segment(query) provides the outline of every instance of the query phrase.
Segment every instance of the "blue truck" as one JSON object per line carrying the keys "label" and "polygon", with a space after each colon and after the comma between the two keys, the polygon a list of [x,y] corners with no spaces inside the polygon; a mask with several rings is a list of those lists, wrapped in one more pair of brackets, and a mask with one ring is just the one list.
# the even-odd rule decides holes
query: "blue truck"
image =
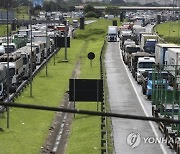
{"label": "blue truck", "polygon": [[[147,71],[143,73],[142,73],[141,77],[142,81],[141,87],[142,85],[142,90],[143,94],[147,96],[148,99],[151,99],[152,93],[152,89],[155,88],[155,89],[157,88],[168,89],[170,88],[168,79],[169,73],[164,71],[165,72],[161,72],[161,74],[157,73],[155,73],[152,71]],[[157,78],[158,76],[158,80]],[[159,77],[160,76],[162,77]]]}

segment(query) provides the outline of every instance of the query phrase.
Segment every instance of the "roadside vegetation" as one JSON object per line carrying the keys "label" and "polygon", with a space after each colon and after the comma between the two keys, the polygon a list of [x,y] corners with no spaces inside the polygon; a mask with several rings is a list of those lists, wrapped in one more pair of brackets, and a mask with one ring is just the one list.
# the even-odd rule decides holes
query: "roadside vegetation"
{"label": "roadside vegetation", "polygon": [[[63,98],[64,94],[68,89],[68,83],[77,60],[81,60],[81,71],[80,78],[100,78],[99,65],[99,57],[100,53],[107,31],[107,26],[112,24],[112,21],[101,19],[96,22],[89,25],[85,26],[85,30],[77,30],[75,37],[77,39],[71,39],[71,48],[68,49],[68,63],[61,63],[64,58],[64,49],[61,49],[56,56],[56,65],[54,66],[53,58],[48,64],[48,76],[46,77],[44,68],[33,80],[33,98],[30,97],[30,90],[28,86],[21,95],[15,101],[18,103],[32,104],[37,105],[52,106],[56,107],[60,105]],[[47,137],[51,123],[54,118],[55,114],[54,112],[32,110],[24,109],[10,108],[10,127],[8,130],[6,127],[6,113],[2,114],[0,120],[0,126],[1,130],[0,135],[1,141],[0,145],[1,153],[5,153],[12,154],[16,153],[21,154],[27,153],[28,154],[34,154],[39,152]],[[100,118],[96,117],[81,115],[76,115],[72,125],[66,153],[80,154],[85,152],[88,153],[100,153]],[[96,103],[91,102],[87,103],[80,103],[78,102],[76,107],[79,109],[96,110]],[[90,51],[95,53],[96,57],[93,61],[93,65],[91,69],[90,65],[90,61],[87,59],[87,55]]]}
{"label": "roadside vegetation", "polygon": [[[107,20],[101,19],[96,22],[86,26],[84,30],[78,30],[75,35],[75,39],[85,40],[84,41],[84,48],[81,53],[81,62],[82,64],[80,78],[100,79],[100,61],[99,61],[101,49],[103,45],[107,30],[108,25],[112,25],[112,20]],[[101,153],[100,140],[101,136],[100,135],[100,117],[95,117],[84,115],[76,115],[71,126],[70,137],[69,135],[68,143],[66,151],[67,154],[79,154],[90,153],[97,154]],[[96,108],[97,104],[92,102],[86,103],[88,102],[77,102],[77,108],[80,109],[88,110],[92,110],[96,111],[97,109]],[[93,61],[92,67],[90,67],[90,62],[87,58],[88,51],[89,52],[94,52],[96,56],[94,60]],[[100,103],[99,105],[99,111],[100,109]]]}
{"label": "roadside vegetation", "polygon": [[157,25],[155,28],[155,30],[161,38],[163,38],[165,42],[173,43],[178,44],[180,44],[180,21],[174,21],[176,22],[169,21],[171,22],[167,22]]}
{"label": "roadside vegetation", "polygon": [[29,19],[28,10],[28,6],[20,6],[16,8],[15,11],[15,15],[17,19],[19,19],[24,20],[22,19],[26,20]]}

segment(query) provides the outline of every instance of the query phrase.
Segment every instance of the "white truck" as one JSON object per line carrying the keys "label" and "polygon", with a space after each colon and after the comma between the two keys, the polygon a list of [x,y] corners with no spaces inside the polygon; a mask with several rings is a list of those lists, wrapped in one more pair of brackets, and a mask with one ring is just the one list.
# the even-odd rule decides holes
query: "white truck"
{"label": "white truck", "polygon": [[170,44],[162,43],[158,43],[157,45],[156,43],[155,50],[155,56],[156,64],[158,64],[162,66],[163,65],[165,65],[165,59],[167,52],[169,48],[180,48],[180,46],[179,46],[175,44]]}
{"label": "white truck", "polygon": [[[33,42],[32,43],[32,47],[35,47],[36,49],[36,64],[39,65],[41,64],[44,59],[44,53],[45,47],[43,42],[35,42],[37,43]],[[27,43],[26,45],[30,47],[31,47],[31,43]]]}
{"label": "white truck", "polygon": [[140,32],[145,32],[146,30],[146,28],[141,26],[142,25],[134,25],[132,31],[133,29],[133,32],[138,41],[140,41]]}
{"label": "white truck", "polygon": [[78,20],[74,19],[72,22],[73,29],[74,28],[78,28],[79,24]]}
{"label": "white truck", "polygon": [[178,84],[180,84],[180,49],[178,48],[168,48],[167,55],[166,53],[165,60],[165,65],[164,70],[168,71],[171,74],[175,77],[176,77]]}
{"label": "white truck", "polygon": [[30,75],[31,61],[31,57],[32,59],[32,71],[34,71],[36,67],[36,49],[37,51],[36,47],[32,47],[32,51],[31,52],[31,47],[29,46],[25,46],[23,47],[18,49],[15,53],[16,55],[17,53],[19,57],[20,55],[23,59],[23,78],[27,79]]}
{"label": "white truck", "polygon": [[17,33],[21,35],[27,36],[29,42],[31,38],[31,29],[20,29],[20,31],[19,29]]}
{"label": "white truck", "polygon": [[6,98],[7,94],[6,91],[7,93],[7,86],[6,88],[7,84],[7,70],[5,66],[4,65],[0,65],[0,100],[2,101]]}
{"label": "white truck", "polygon": [[[10,86],[10,92],[15,92],[18,86],[22,81],[23,71],[23,58],[18,55],[19,54],[11,53],[13,54],[9,54],[9,76],[10,82],[9,80]],[[7,54],[3,54],[5,55],[0,56],[0,65],[5,65],[7,68]]]}
{"label": "white truck", "polygon": [[45,48],[44,53],[44,58],[47,58],[49,56],[50,52],[50,37],[48,34],[46,37],[46,34],[40,34],[38,35],[34,35],[34,40],[35,44],[37,42],[43,42],[45,45],[45,47],[44,50]]}
{"label": "white truck", "polygon": [[0,56],[4,54],[5,54],[5,49],[3,45],[0,45]]}
{"label": "white truck", "polygon": [[155,53],[155,46],[158,41],[158,37],[159,36],[155,35],[142,34],[141,38],[141,42],[140,45],[141,51],[143,51],[149,53]]}
{"label": "white truck", "polygon": [[117,42],[118,40],[118,30],[117,26],[108,26],[108,30],[107,41],[110,42]]}
{"label": "white truck", "polygon": [[14,44],[16,43],[9,43],[9,45],[6,44],[8,43],[2,43],[3,47],[4,45],[5,51],[7,54],[8,52],[11,53],[16,51],[17,49],[16,45]]}
{"label": "white truck", "polygon": [[144,73],[146,71],[151,71],[153,67],[153,66],[155,63],[155,58],[153,57],[139,57],[137,63],[137,73],[136,77],[138,77],[136,79],[138,84],[141,84],[142,80],[141,82],[141,77],[142,73]]}

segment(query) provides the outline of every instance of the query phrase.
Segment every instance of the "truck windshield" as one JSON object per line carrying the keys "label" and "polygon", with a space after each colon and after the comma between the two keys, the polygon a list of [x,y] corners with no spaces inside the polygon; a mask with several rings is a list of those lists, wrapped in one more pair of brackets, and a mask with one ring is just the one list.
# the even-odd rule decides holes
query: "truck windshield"
{"label": "truck windshield", "polygon": [[15,68],[9,68],[9,76],[11,77],[15,75]]}
{"label": "truck windshield", "polygon": [[152,66],[156,63],[152,62],[140,62],[139,64],[139,68],[152,68]]}
{"label": "truck windshield", "polygon": [[162,73],[150,73],[149,76],[149,80],[155,79],[153,80],[162,79],[166,79],[167,81],[168,77],[168,73],[164,73],[166,72]]}
{"label": "truck windshield", "polygon": [[128,47],[126,51],[126,52],[131,54],[132,53],[136,53],[134,52],[140,51],[140,50],[139,46],[138,48],[136,47]]}
{"label": "truck windshield", "polygon": [[26,65],[28,61],[27,62],[27,57],[23,57],[23,65]]}
{"label": "truck windshield", "polygon": [[116,34],[108,34],[111,36],[116,36]]}
{"label": "truck windshield", "polygon": [[153,46],[146,46],[145,48],[145,52],[151,53],[155,53],[155,45]]}
{"label": "truck windshield", "polygon": [[8,51],[10,53],[15,51],[15,47],[11,45],[8,46],[10,47],[5,46],[5,50],[6,54]]}

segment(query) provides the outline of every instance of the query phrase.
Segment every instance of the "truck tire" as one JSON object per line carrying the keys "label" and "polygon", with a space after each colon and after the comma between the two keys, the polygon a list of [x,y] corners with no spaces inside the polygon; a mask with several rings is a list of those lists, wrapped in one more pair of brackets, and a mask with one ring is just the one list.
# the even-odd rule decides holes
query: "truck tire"
{"label": "truck tire", "polygon": [[148,100],[151,100],[151,96],[149,94],[147,97]]}
{"label": "truck tire", "polygon": [[142,92],[145,96],[146,92],[145,89],[142,85]]}

